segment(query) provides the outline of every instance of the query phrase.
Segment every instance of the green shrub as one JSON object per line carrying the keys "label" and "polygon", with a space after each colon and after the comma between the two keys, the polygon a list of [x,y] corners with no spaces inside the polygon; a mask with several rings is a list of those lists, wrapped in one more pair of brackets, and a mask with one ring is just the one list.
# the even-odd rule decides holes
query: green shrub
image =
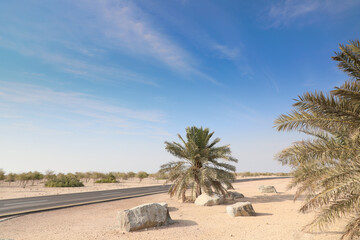
{"label": "green shrub", "polygon": [[74,176],[76,175],[70,174],[66,175],[62,174],[58,174],[57,176],[50,179],[45,183],[45,187],[83,187],[84,185],[79,179]]}
{"label": "green shrub", "polygon": [[8,173],[5,178],[5,182],[10,182],[8,183],[12,182],[16,182],[15,181],[17,177],[18,176],[14,173]]}
{"label": "green shrub", "polygon": [[55,175],[54,171],[50,170],[47,170],[45,173],[44,178],[49,181],[50,180],[56,179],[56,173]]}
{"label": "green shrub", "polygon": [[5,171],[2,171],[4,170],[0,168],[0,180],[5,180]]}
{"label": "green shrub", "polygon": [[154,174],[151,174],[151,176],[157,180],[167,180],[169,178],[168,174],[162,172],[158,172]]}
{"label": "green shrub", "polygon": [[127,174],[128,178],[133,178],[137,175],[133,172],[128,172]]}
{"label": "green shrub", "polygon": [[143,171],[141,171],[137,173],[136,176],[136,177],[140,179],[140,183],[142,180],[142,179],[146,178],[150,175],[149,174]]}
{"label": "green shrub", "polygon": [[128,178],[128,177],[127,173],[118,172],[115,174],[117,178],[124,180],[127,180]]}
{"label": "green shrub", "polygon": [[104,175],[106,176],[101,179],[96,181],[96,183],[116,183],[117,181],[115,176],[111,173],[110,173],[106,175]]}
{"label": "green shrub", "polygon": [[241,173],[236,173],[237,176],[244,177],[250,177],[267,176],[291,176],[291,173],[278,173],[262,172],[239,172]]}

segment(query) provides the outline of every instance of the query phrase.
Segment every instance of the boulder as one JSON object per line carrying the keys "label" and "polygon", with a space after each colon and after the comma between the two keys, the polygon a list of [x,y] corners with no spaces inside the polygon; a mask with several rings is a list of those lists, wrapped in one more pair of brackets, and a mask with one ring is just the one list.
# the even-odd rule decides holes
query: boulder
{"label": "boulder", "polygon": [[157,203],[159,204],[167,209],[168,208],[168,204],[165,202],[159,202],[161,203]]}
{"label": "boulder", "polygon": [[227,197],[232,200],[238,199],[240,198],[244,198],[244,195],[240,193],[233,191],[228,191]]}
{"label": "boulder", "polygon": [[259,191],[263,193],[277,193],[277,192],[274,186],[270,186],[270,185],[268,186],[262,185],[259,187]]}
{"label": "boulder", "polygon": [[218,205],[224,202],[224,198],[218,194],[214,193],[211,195],[206,194],[204,193],[197,197],[195,201],[195,204],[201,206],[209,206]]}
{"label": "boulder", "polygon": [[231,216],[233,217],[240,216],[255,216],[256,214],[250,202],[238,202],[238,203],[231,205],[227,206],[226,209],[227,213]]}
{"label": "boulder", "polygon": [[172,224],[173,222],[169,214],[166,203],[147,203],[149,204],[144,204],[127,210],[123,210],[118,212],[118,217],[120,224],[121,230],[129,232],[130,231],[134,231],[146,228]]}

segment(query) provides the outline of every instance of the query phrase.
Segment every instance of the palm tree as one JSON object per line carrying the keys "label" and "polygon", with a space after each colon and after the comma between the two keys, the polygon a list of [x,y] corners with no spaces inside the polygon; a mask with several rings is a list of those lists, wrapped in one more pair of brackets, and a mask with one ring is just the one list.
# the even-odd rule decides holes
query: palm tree
{"label": "palm tree", "polygon": [[360,41],[351,41],[348,46],[340,45],[341,52],[337,53],[333,59],[338,62],[338,66],[352,78],[328,94],[320,92],[306,93],[298,99],[294,105],[295,109],[290,114],[282,115],[275,121],[275,125],[279,131],[295,130],[311,135],[312,139],[300,141],[295,143],[278,154],[277,158],[281,163],[292,167],[294,177],[289,187],[297,187],[295,199],[304,193],[306,201],[299,211],[306,212],[316,209],[320,209],[320,213],[316,217],[305,229],[311,230],[317,228],[322,230],[331,222],[348,217],[349,221],[345,228],[341,239],[353,239],[360,236],[360,103]]}
{"label": "palm tree", "polygon": [[235,166],[219,160],[223,160],[237,163],[237,159],[232,157],[229,145],[217,147],[215,145],[221,141],[217,138],[210,142],[210,138],[213,136],[214,132],[210,133],[208,128],[198,128],[194,126],[186,128],[186,142],[179,133],[178,136],[182,143],[172,142],[165,142],[165,147],[168,152],[181,159],[178,161],[173,161],[161,166],[160,173],[169,175],[169,181],[174,182],[168,191],[171,197],[175,195],[185,201],[185,194],[187,189],[191,189],[192,198],[197,197],[204,192],[210,194],[214,192],[217,193],[226,194],[228,189],[233,188],[231,182],[235,177]]}

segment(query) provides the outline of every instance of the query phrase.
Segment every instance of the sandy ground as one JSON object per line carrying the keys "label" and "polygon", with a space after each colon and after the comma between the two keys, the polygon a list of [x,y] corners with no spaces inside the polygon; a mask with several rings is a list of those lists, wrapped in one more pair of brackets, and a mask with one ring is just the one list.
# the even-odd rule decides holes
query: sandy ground
{"label": "sandy ground", "polygon": [[[297,213],[302,201],[293,202],[293,191],[285,191],[290,179],[277,179],[238,183],[234,184],[236,191],[243,193],[246,198],[239,201],[250,201],[258,215],[254,217],[231,217],[226,214],[226,205],[235,202],[227,202],[222,205],[207,207],[197,206],[190,203],[181,203],[174,199],[170,199],[167,194],[161,194],[137,198],[83,206],[32,214],[27,215],[0,222],[0,239],[33,239],[54,239],[105,239],[109,240],[120,239],[211,239],[276,240],[286,240],[290,239],[303,240],[317,239],[322,240],[332,240],[339,239],[341,234],[340,230],[345,224],[341,223],[331,227],[329,232],[312,234],[300,232],[302,227],[311,221],[313,214],[303,214]],[[117,218],[117,211],[134,207],[141,204],[152,202],[168,202],[170,214],[175,224],[136,232],[126,233],[119,230]],[[256,189],[262,184],[275,186],[279,192],[278,194],[262,194]]]}
{"label": "sandy ground", "polygon": [[125,181],[122,181],[118,183],[94,183],[94,181],[90,180],[87,182],[83,181],[85,187],[74,187],[54,188],[44,187],[44,182],[35,182],[32,186],[32,183],[28,183],[25,187],[21,187],[18,182],[14,182],[9,184],[8,182],[0,181],[0,199],[6,199],[28,197],[50,195],[64,194],[69,193],[84,192],[104,190],[118,189],[123,188],[137,187],[157,185],[165,183],[165,180],[158,180],[151,178],[145,178],[140,182],[138,178],[132,178]]}

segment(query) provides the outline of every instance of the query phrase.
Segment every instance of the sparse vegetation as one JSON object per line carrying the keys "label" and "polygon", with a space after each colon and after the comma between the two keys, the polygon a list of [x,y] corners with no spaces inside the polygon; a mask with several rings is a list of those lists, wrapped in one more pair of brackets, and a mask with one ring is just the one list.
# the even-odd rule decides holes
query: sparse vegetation
{"label": "sparse vegetation", "polygon": [[69,174],[65,175],[63,174],[59,174],[54,177],[50,179],[45,183],[45,187],[82,187],[85,185],[73,174]]}
{"label": "sparse vegetation", "polygon": [[341,52],[337,53],[333,59],[338,62],[338,67],[350,76],[351,80],[344,83],[341,87],[337,87],[328,94],[322,92],[306,93],[298,98],[291,113],[286,115],[282,115],[276,120],[275,125],[279,131],[285,131],[296,130],[310,135],[312,139],[300,141],[280,152],[277,157],[282,164],[289,165],[294,169],[293,173],[294,178],[290,187],[297,187],[296,199],[304,193],[306,202],[301,208],[300,212],[308,212],[314,209],[320,210],[320,214],[305,228],[309,230],[318,228],[322,231],[328,224],[340,219],[349,219],[341,239],[354,239],[360,236],[360,187],[359,183],[360,177],[360,96],[360,41],[352,41],[348,46],[340,45]]}
{"label": "sparse vegetation", "polygon": [[0,180],[5,180],[5,171],[2,170],[4,169],[0,169]]}
{"label": "sparse vegetation", "polygon": [[237,162],[237,159],[232,157],[229,145],[218,147],[214,146],[221,141],[217,138],[210,142],[210,138],[213,136],[214,132],[210,133],[208,128],[198,128],[194,126],[186,128],[186,141],[178,134],[181,143],[173,142],[165,142],[166,150],[182,160],[170,162],[161,166],[160,173],[167,174],[173,183],[169,190],[170,196],[176,196],[184,201],[186,200],[185,192],[190,189],[193,198],[198,196],[205,192],[209,194],[213,192],[226,194],[228,189],[233,188],[231,182],[235,178],[234,174],[236,169],[233,165],[218,160],[223,160],[231,162]]}
{"label": "sparse vegetation", "polygon": [[103,177],[103,178],[96,181],[96,183],[116,183],[117,181],[115,176],[113,175],[115,174],[109,173],[108,174]]}
{"label": "sparse vegetation", "polygon": [[128,172],[127,175],[128,178],[133,178],[137,175],[133,172]]}
{"label": "sparse vegetation", "polygon": [[16,174],[12,173],[8,173],[5,178],[5,182],[8,182],[10,186],[11,182],[15,182],[16,178]]}
{"label": "sparse vegetation", "polygon": [[[94,172],[78,172],[65,174],[61,173],[55,174],[55,171],[47,170],[44,174],[40,172],[36,171],[32,172],[33,171],[15,174],[17,173],[11,173],[5,174],[4,170],[0,169],[0,180],[2,180],[9,183],[9,186],[13,182],[17,182],[17,184],[25,188],[30,182],[32,186],[36,183],[39,184],[43,179],[46,185],[51,186],[60,185],[64,185],[63,182],[77,182],[76,180],[70,181],[72,179],[77,179],[78,181],[88,183],[92,178],[94,183],[116,183],[122,180],[127,180],[130,178],[134,178],[136,177],[140,179],[140,183],[144,178],[153,177],[157,179],[163,179],[167,176],[163,174],[149,174],[145,171],[141,171],[137,173],[131,172],[126,173],[122,172],[112,172],[108,173]],[[79,184],[69,184],[76,186]]]}
{"label": "sparse vegetation", "polygon": [[250,177],[267,176],[292,176],[291,173],[284,173],[282,172],[278,173],[262,172],[240,172],[235,174],[237,175],[235,176],[246,177]]}
{"label": "sparse vegetation", "polygon": [[149,174],[147,172],[141,171],[137,173],[136,176],[138,179],[139,177],[140,182],[145,178],[149,177]]}

